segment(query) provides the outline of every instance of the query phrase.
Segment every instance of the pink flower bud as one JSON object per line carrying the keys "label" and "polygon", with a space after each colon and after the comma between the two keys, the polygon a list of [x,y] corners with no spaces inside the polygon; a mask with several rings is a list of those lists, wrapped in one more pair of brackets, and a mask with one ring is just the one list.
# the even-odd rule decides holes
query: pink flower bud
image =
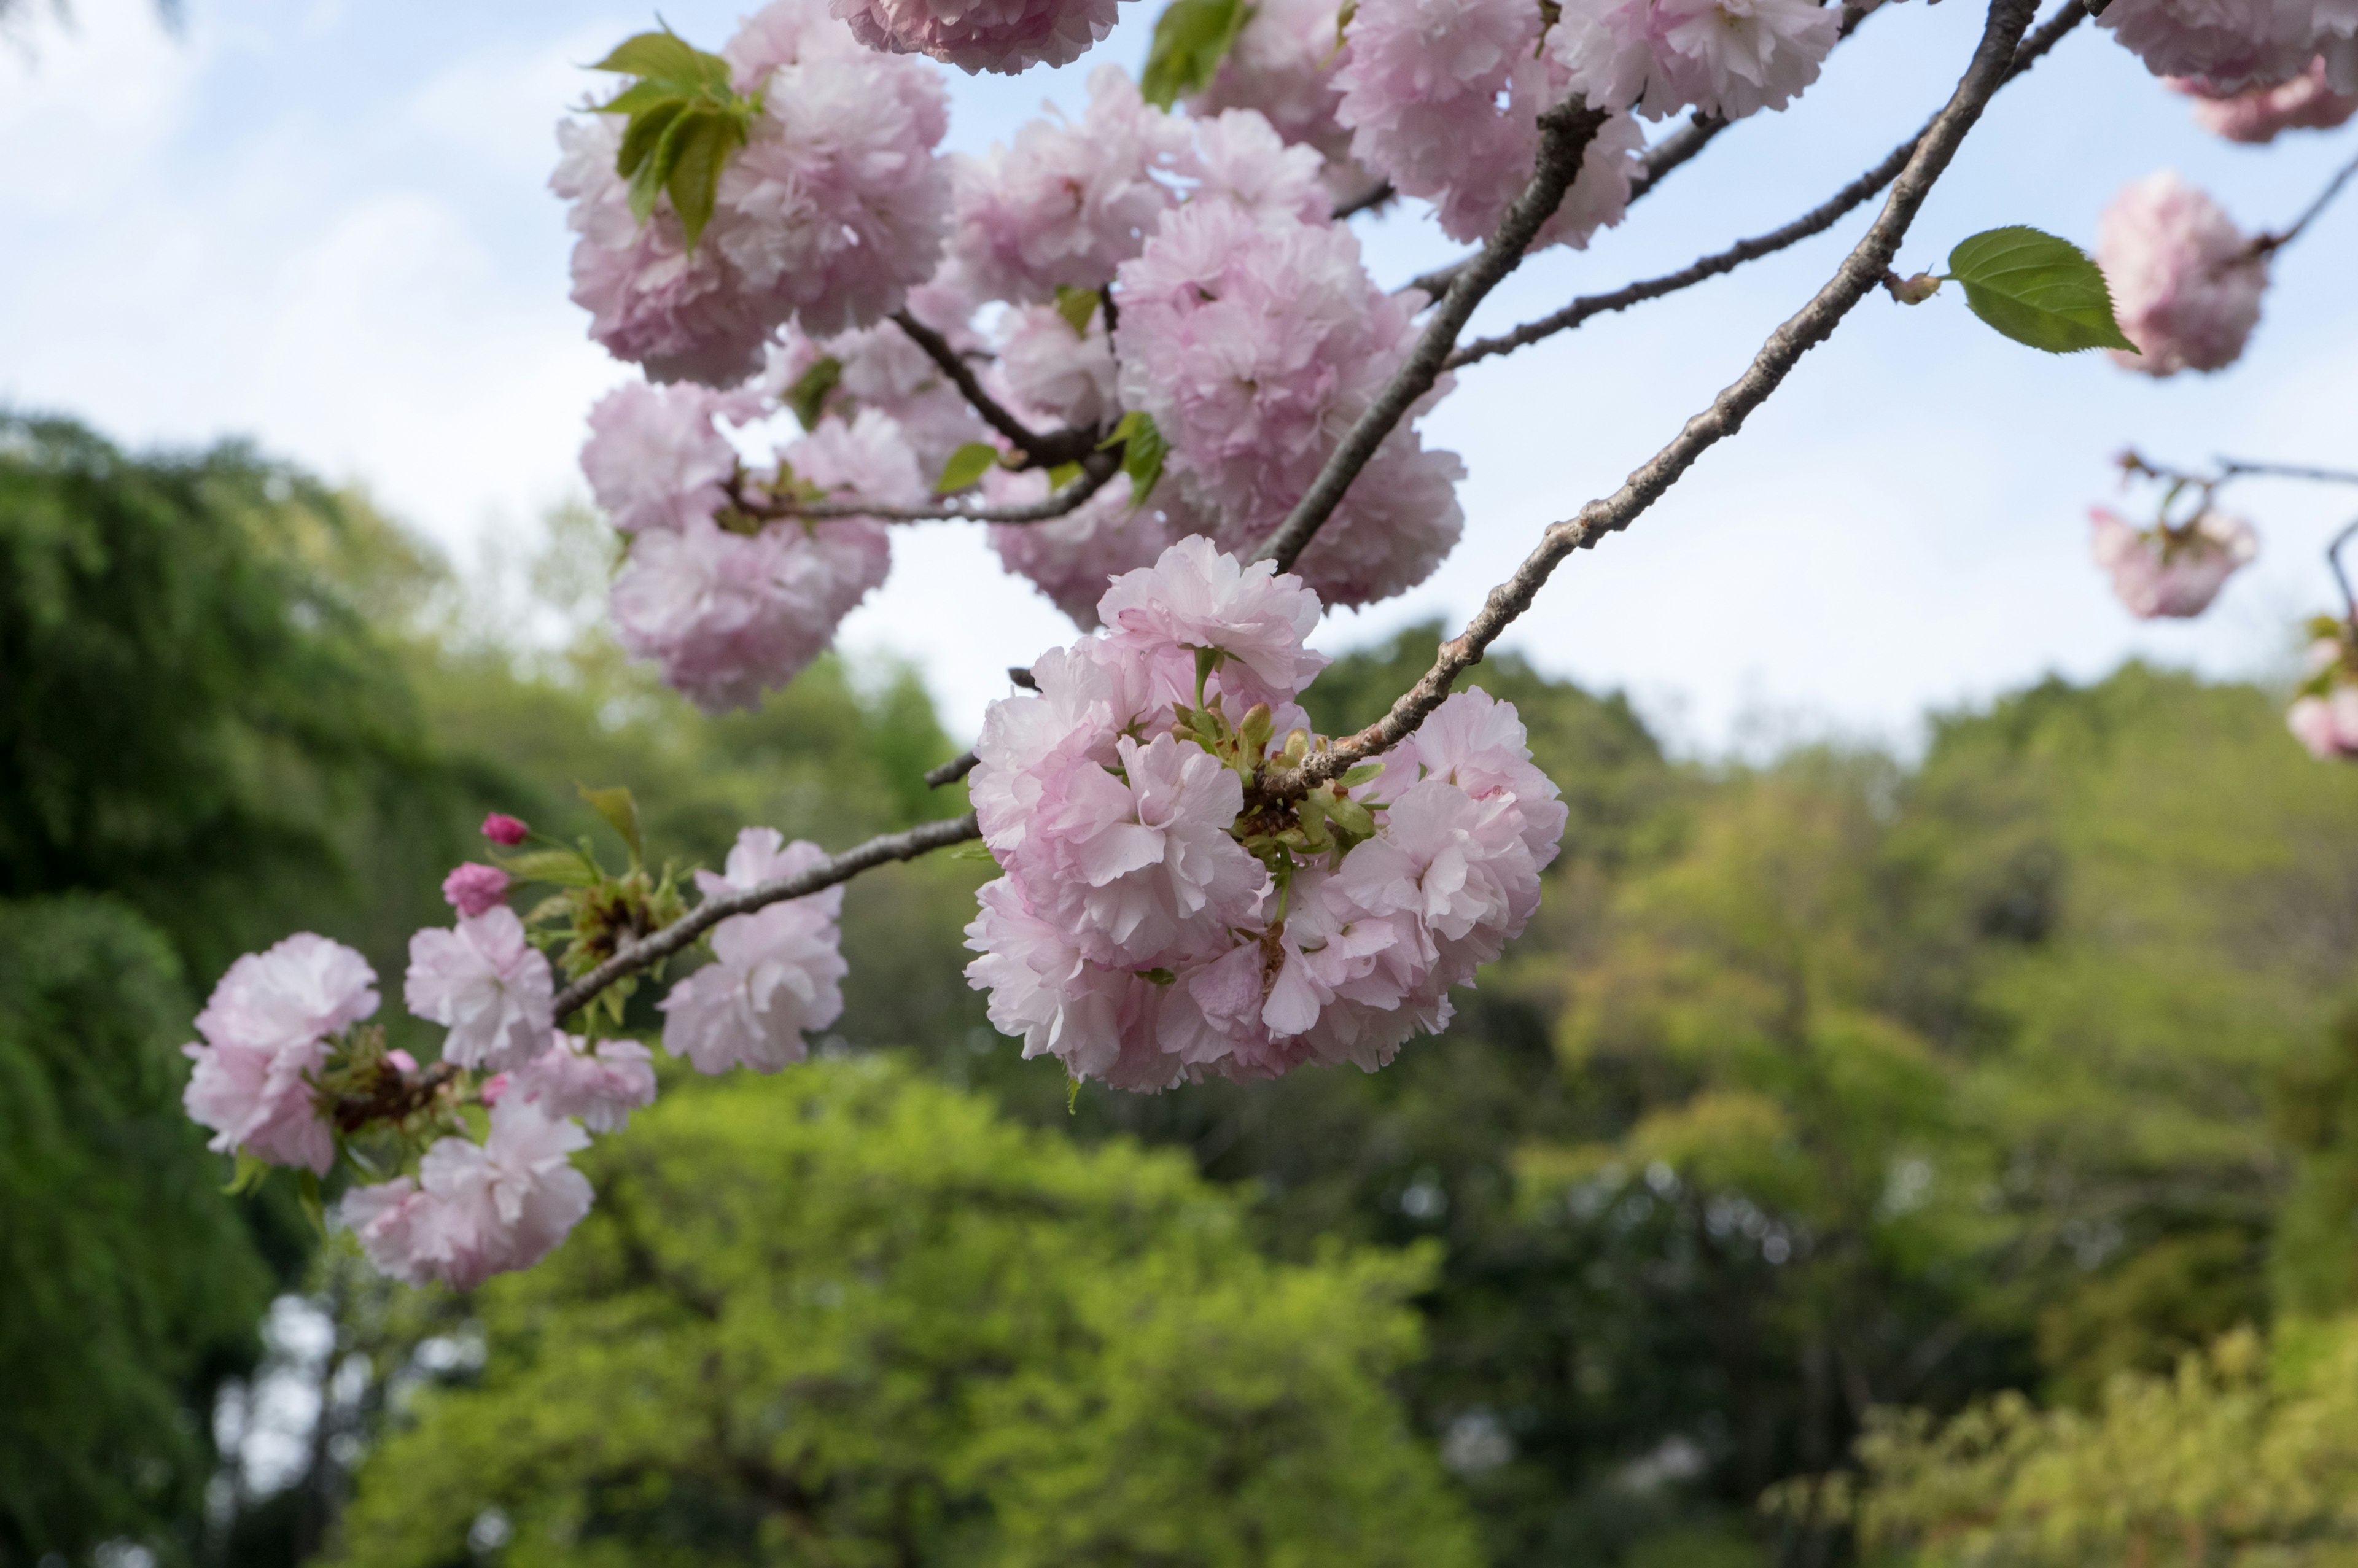
{"label": "pink flower bud", "polygon": [[443,896],[461,914],[470,918],[480,915],[504,901],[511,881],[507,872],[496,867],[471,862],[460,865],[446,879],[442,886]]}
{"label": "pink flower bud", "polygon": [[500,844],[512,847],[524,841],[529,831],[526,824],[514,816],[494,812],[486,816],[481,830],[484,838]]}
{"label": "pink flower bud", "polygon": [[416,1074],[419,1070],[417,1063],[412,1054],[403,1049],[395,1048],[387,1051],[384,1060],[405,1075]]}
{"label": "pink flower bud", "polygon": [[495,1106],[506,1092],[510,1082],[510,1075],[503,1071],[483,1081],[480,1087],[479,1094],[481,1102],[486,1108]]}

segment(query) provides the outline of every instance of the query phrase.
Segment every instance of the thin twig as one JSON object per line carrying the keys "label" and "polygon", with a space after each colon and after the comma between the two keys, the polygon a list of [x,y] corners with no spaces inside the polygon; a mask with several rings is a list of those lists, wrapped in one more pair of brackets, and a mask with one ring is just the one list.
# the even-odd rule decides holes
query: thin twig
{"label": "thin twig", "polygon": [[970,364],[945,337],[904,308],[894,313],[892,319],[947,374],[974,410],[1025,455],[1027,467],[1053,468],[1081,460],[1095,450],[1104,433],[1094,429],[1065,429],[1035,433],[983,389]]}
{"label": "thin twig", "polygon": [[1729,435],[1779,386],[1807,351],[1824,341],[1888,269],[1916,215],[1991,97],[2008,76],[2015,52],[2031,20],[2035,0],[1993,0],[1984,35],[1963,79],[1892,188],[1880,215],[1812,300],[1771,334],[1746,371],[1612,495],[1588,503],[1574,517],[1553,524],[1512,577],[1491,591],[1484,606],[1459,636],[1440,645],[1435,662],[1384,718],[1263,786],[1265,793],[1291,793],[1313,787],[1402,741],[1444,700],[1455,680],[1526,610],[1557,565],[1574,549],[1589,547],[1633,523],[1710,448]]}
{"label": "thin twig", "polygon": [[1365,190],[1349,200],[1338,202],[1332,209],[1331,217],[1334,222],[1343,222],[1360,212],[1379,208],[1395,199],[1399,193],[1389,179],[1379,179]]}
{"label": "thin twig", "polygon": [[1350,484],[1413,405],[1432,389],[1460,331],[1480,301],[1523,260],[1531,242],[1561,206],[1591,144],[1608,115],[1574,99],[1541,116],[1534,174],[1473,265],[1458,275],[1431,316],[1414,347],[1328,459],[1317,478],[1257,553],[1286,571],[1340,503]]}
{"label": "thin twig", "polygon": [[[1788,223],[1659,277],[1631,284],[1609,293],[1576,298],[1563,308],[1495,337],[1478,340],[1452,352],[1444,368],[1453,370],[1529,345],[1574,328],[1596,316],[1619,310],[1687,288],[1821,233],[1887,186],[1905,166],[1926,132],[1920,131],[1824,203]],[[2072,0],[2024,41],[2006,76],[2008,82],[2025,71],[2087,16],[2084,4]]]}
{"label": "thin twig", "polygon": [[2358,536],[2358,521],[2353,521],[2338,533],[2331,542],[2326,551],[2327,561],[2344,600],[2346,623],[2358,630],[2358,595],[2353,595],[2351,581],[2341,561],[2341,552],[2354,536]]}
{"label": "thin twig", "polygon": [[2323,482],[2358,484],[2358,471],[2344,470],[2261,461],[2251,461],[2224,458],[2217,459],[2223,479],[2246,475],[2282,478]]}
{"label": "thin twig", "polygon": [[789,518],[815,522],[858,518],[894,524],[947,521],[1002,524],[1032,524],[1067,516],[1094,497],[1120,470],[1119,461],[1111,453],[1093,452],[1083,464],[1081,477],[1038,502],[997,507],[975,505],[945,496],[927,505],[913,507],[888,506],[852,499],[803,503],[777,498],[765,502],[739,497],[737,509],[765,521]]}
{"label": "thin twig", "polygon": [[621,979],[651,968],[681,951],[722,920],[758,910],[777,902],[807,896],[847,881],[867,870],[891,862],[909,860],[938,849],[980,837],[976,816],[971,813],[956,819],[928,823],[904,832],[877,837],[792,877],[774,880],[728,896],[708,898],[683,918],[630,945],[560,990],[553,1000],[553,1016],[560,1022]]}
{"label": "thin twig", "polygon": [[976,752],[968,751],[951,761],[928,771],[923,775],[924,781],[929,789],[938,789],[961,780],[979,763]]}
{"label": "thin twig", "polygon": [[2254,244],[2255,254],[2265,255],[2293,243],[2331,202],[2349,181],[2358,174],[2358,158],[2353,158],[2338,171],[2323,190],[2288,229],[2281,233],[2263,236]]}

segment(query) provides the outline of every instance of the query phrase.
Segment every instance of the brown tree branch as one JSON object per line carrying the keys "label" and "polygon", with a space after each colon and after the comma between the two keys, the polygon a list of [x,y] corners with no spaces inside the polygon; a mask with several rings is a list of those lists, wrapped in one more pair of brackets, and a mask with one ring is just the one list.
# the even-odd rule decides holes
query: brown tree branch
{"label": "brown tree branch", "polygon": [[1256,554],[1287,570],[1339,504],[1350,484],[1412,406],[1433,387],[1460,331],[1480,301],[1521,262],[1533,237],[1557,211],[1606,114],[1574,99],[1541,116],[1534,176],[1500,221],[1498,228],[1470,266],[1459,273],[1430,317],[1415,346],[1332,453],[1315,481]]}
{"label": "brown tree branch", "polygon": [[1983,37],[1952,99],[1934,119],[1892,187],[1882,211],[1831,278],[1803,308],[1771,334],[1744,373],[1609,497],[1591,502],[1573,517],[1552,524],[1513,576],[1492,590],[1484,606],[1457,637],[1441,645],[1434,664],[1381,719],[1263,785],[1265,791],[1297,792],[1340,775],[1357,762],[1400,743],[1444,699],[1454,682],[1528,608],[1556,566],[1574,549],[1588,548],[1636,521],[1710,448],[1731,434],[1781,384],[1805,352],[1829,337],[1847,313],[1878,284],[1929,194],[1989,101],[2011,72],[2016,49],[2031,22],[2035,0],[1993,0]]}
{"label": "brown tree branch", "polygon": [[1026,456],[1026,467],[1053,468],[1085,459],[1103,440],[1104,433],[1095,429],[1066,429],[1035,433],[984,390],[968,361],[942,335],[905,308],[895,312],[891,319],[946,373],[976,412]]}
{"label": "brown tree branch", "polygon": [[685,949],[719,921],[786,900],[807,896],[881,865],[914,859],[936,849],[980,837],[976,816],[969,813],[958,818],[925,824],[903,832],[874,838],[795,876],[769,881],[745,892],[706,899],[686,916],[632,944],[564,988],[554,999],[553,1017],[560,1022],[621,979],[649,968]]}
{"label": "brown tree branch", "polygon": [[1082,463],[1081,477],[1040,501],[1001,507],[974,505],[946,496],[926,506],[901,507],[852,500],[803,503],[773,498],[764,503],[741,494],[733,498],[737,508],[751,516],[767,521],[789,518],[813,522],[862,518],[886,523],[969,522],[996,524],[1026,524],[1047,522],[1070,514],[1095,496],[1120,470],[1118,454],[1094,451]]}
{"label": "brown tree branch", "polygon": [[[1577,298],[1557,311],[1521,325],[1506,333],[1468,343],[1451,354],[1444,368],[1453,370],[1523,347],[1576,327],[1595,316],[1617,311],[1687,288],[1819,234],[1887,187],[1905,167],[1931,126],[1900,144],[1880,162],[1818,207],[1784,225],[1656,278],[1635,283],[1608,293]],[[2071,0],[2024,41],[2006,78],[2008,82],[2027,70],[2089,16],[2082,0]]]}

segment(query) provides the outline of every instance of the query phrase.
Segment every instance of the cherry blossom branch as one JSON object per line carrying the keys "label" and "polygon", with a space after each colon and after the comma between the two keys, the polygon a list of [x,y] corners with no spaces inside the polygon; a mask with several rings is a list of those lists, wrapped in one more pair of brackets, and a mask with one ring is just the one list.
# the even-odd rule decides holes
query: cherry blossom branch
{"label": "cherry blossom branch", "polygon": [[2325,211],[2353,176],[2358,176],[2358,158],[2353,158],[2336,173],[2322,191],[2286,231],[2279,233],[2261,236],[2254,244],[2254,254],[2264,256],[2292,243]]}
{"label": "cherry blossom branch", "polygon": [[2272,477],[2336,483],[2358,484],[2358,471],[2344,470],[2261,461],[2251,461],[2224,458],[2217,459],[2223,480],[2240,476]]}
{"label": "cherry blossom branch", "polygon": [[1414,347],[1328,459],[1315,481],[1254,557],[1274,560],[1282,571],[1287,569],[1339,504],[1352,481],[1414,403],[1432,389],[1460,331],[1480,301],[1523,260],[1530,243],[1558,209],[1578,173],[1588,147],[1609,116],[1574,98],[1540,116],[1540,145],[1531,180],[1508,210],[1488,243],[1453,281],[1433,311]]}
{"label": "cherry blossom branch", "polygon": [[1368,189],[1352,199],[1336,203],[1332,210],[1331,217],[1334,222],[1343,222],[1360,212],[1379,208],[1396,198],[1399,192],[1390,180],[1379,180]]}
{"label": "cherry blossom branch", "polygon": [[1024,454],[1027,467],[1054,468],[1087,458],[1103,439],[1103,432],[1094,429],[1062,429],[1044,433],[1033,430],[983,389],[970,364],[942,334],[931,328],[905,308],[895,312],[891,319],[946,373],[977,414]]}
{"label": "cherry blossom branch", "polygon": [[[1529,345],[1577,327],[1596,315],[1614,312],[1695,286],[1821,233],[1886,188],[1906,166],[1926,132],[1921,130],[1825,202],[1781,227],[1734,244],[1671,273],[1604,294],[1576,298],[1562,308],[1495,337],[1478,340],[1452,352],[1444,368],[1453,370]],[[2071,0],[2024,41],[2006,79],[2008,82],[2027,70],[2089,16],[2082,0]]]}
{"label": "cherry blossom branch", "polygon": [[737,507],[748,515],[767,521],[787,518],[813,522],[856,518],[889,523],[970,522],[995,524],[1027,524],[1051,521],[1071,514],[1096,495],[1120,470],[1119,460],[1112,453],[1094,451],[1083,461],[1081,477],[1040,501],[1000,507],[975,505],[947,496],[923,506],[901,507],[854,500],[798,503],[781,497],[761,502],[741,494],[731,496]]}
{"label": "cherry blossom branch", "polygon": [[652,967],[685,949],[720,921],[784,901],[806,896],[846,881],[863,871],[889,863],[912,860],[936,849],[980,837],[976,815],[969,813],[958,818],[925,824],[903,832],[877,837],[821,862],[795,876],[773,880],[727,896],[707,898],[687,915],[633,943],[565,987],[553,1000],[553,1016],[560,1021],[583,1007],[614,982]]}
{"label": "cherry blossom branch", "polygon": [[2011,72],[2016,49],[2031,22],[2036,0],[1992,0],[1984,35],[1952,97],[1926,131],[1891,189],[1881,213],[1829,280],[1801,309],[1773,331],[1745,372],[1611,495],[1590,503],[1573,517],[1552,524],[1515,574],[1490,592],[1483,608],[1457,637],[1441,644],[1434,664],[1382,719],[1263,785],[1264,792],[1297,793],[1340,775],[1357,762],[1401,742],[1444,700],[1455,681],[1529,607],[1557,565],[1574,549],[1594,547],[1604,536],[1629,527],[1710,448],[1731,434],[1782,384],[1805,352],[1828,338],[1850,310],[1878,284],[1929,194],[1987,103]]}
{"label": "cherry blossom branch", "polygon": [[2337,533],[2325,551],[2327,562],[2344,600],[2346,623],[2354,629],[2358,629],[2358,594],[2353,594],[2351,579],[2346,573],[2341,559],[2342,551],[2358,534],[2358,521],[2353,521]]}
{"label": "cherry blossom branch", "polygon": [[[1730,123],[1718,117],[1695,114],[1689,123],[1645,151],[1643,170],[1632,179],[1625,204],[1633,204],[1657,188],[1667,176],[1699,154]],[[1458,276],[1480,256],[1478,252],[1412,278],[1402,289],[1417,289],[1439,299]]]}

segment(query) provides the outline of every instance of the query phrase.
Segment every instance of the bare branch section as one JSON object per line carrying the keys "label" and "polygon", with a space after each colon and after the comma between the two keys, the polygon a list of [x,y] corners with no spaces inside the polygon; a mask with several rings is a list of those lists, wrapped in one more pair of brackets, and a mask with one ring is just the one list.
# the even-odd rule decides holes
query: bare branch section
{"label": "bare branch section", "polygon": [[2330,205],[2354,176],[2358,178],[2358,159],[2353,159],[2337,172],[2316,200],[2281,233],[2264,235],[2255,245],[2255,253],[2266,255],[2296,241]]}
{"label": "bare branch section", "polygon": [[1633,523],[1710,448],[1739,428],[1746,418],[1775,392],[1806,351],[1829,337],[1845,315],[1877,285],[1932,188],[1989,101],[2011,73],[2016,49],[2031,22],[2035,0],[1993,0],[1984,34],[1963,78],[1893,185],[1879,217],[1813,298],[1771,334],[1745,373],[1611,495],[1585,505],[1574,517],[1553,524],[1511,578],[1492,590],[1482,609],[1459,636],[1441,645],[1434,664],[1379,722],[1313,756],[1288,778],[1272,782],[1289,792],[1311,787],[1403,741],[1443,701],[1455,681],[1526,610],[1557,565],[1574,549],[1588,547]]}
{"label": "bare branch section", "polygon": [[1532,178],[1508,211],[1487,245],[1449,287],[1410,353],[1328,459],[1317,479],[1255,555],[1287,569],[1340,503],[1350,484],[1412,406],[1433,387],[1460,331],[1480,301],[1521,262],[1533,237],[1556,212],[1577,175],[1588,148],[1608,115],[1574,99],[1540,117],[1540,144]]}
{"label": "bare branch section", "polygon": [[865,871],[889,863],[912,860],[940,848],[980,838],[977,817],[971,812],[957,819],[925,824],[902,833],[880,836],[827,860],[794,877],[774,880],[727,897],[708,898],[683,918],[634,943],[564,988],[554,999],[554,1018],[562,1021],[620,979],[646,969],[684,950],[719,921],[780,902],[809,895],[843,882]]}
{"label": "bare branch section", "polygon": [[2240,476],[2270,477],[2331,483],[2358,484],[2358,471],[2354,471],[2269,462],[2222,458],[2217,460],[2223,477],[2231,478]]}
{"label": "bare branch section", "polygon": [[1052,521],[1073,513],[1100,492],[1120,470],[1119,459],[1112,453],[1094,452],[1083,462],[1081,477],[1039,502],[993,508],[944,497],[926,506],[897,507],[854,500],[799,503],[785,500],[759,501],[740,497],[737,504],[746,514],[767,521],[789,518],[811,523],[860,517],[886,523],[968,522],[998,524],[1028,524]]}
{"label": "bare branch section", "polygon": [[[1682,290],[1819,234],[1886,188],[1902,171],[1931,126],[1899,145],[1880,162],[1815,209],[1790,222],[1656,278],[1635,283],[1608,293],[1577,298],[1561,309],[1494,337],[1475,341],[1452,353],[1444,368],[1453,370],[1529,345],[1581,325],[1585,320]],[[2089,15],[2082,0],[2071,0],[2024,41],[2006,78],[2009,81],[2028,70]]]}
{"label": "bare branch section", "polygon": [[1027,467],[1053,468],[1082,460],[1095,450],[1104,435],[1094,429],[1062,429],[1046,433],[1033,431],[983,389],[971,366],[945,337],[904,308],[894,313],[892,319],[948,375],[968,403],[983,419],[1024,454]]}
{"label": "bare branch section", "polygon": [[[1730,123],[1719,117],[1693,115],[1689,123],[1645,151],[1643,170],[1632,179],[1627,203],[1633,204],[1653,190],[1673,171],[1698,155]],[[1439,299],[1462,272],[1478,259],[1478,252],[1412,279],[1404,287],[1418,289]]]}

